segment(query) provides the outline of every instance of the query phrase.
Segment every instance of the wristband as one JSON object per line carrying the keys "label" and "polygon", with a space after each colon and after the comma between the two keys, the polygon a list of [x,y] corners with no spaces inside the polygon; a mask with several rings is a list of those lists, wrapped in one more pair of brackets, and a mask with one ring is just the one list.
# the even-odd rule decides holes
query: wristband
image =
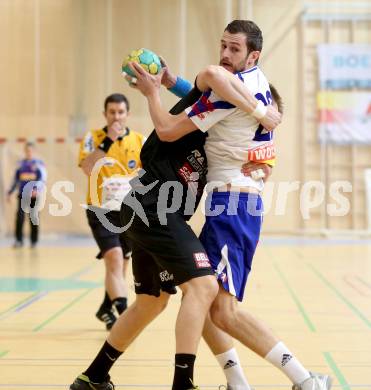
{"label": "wristband", "polygon": [[258,100],[258,103],[253,112],[251,112],[251,115],[258,120],[262,119],[266,114],[267,112],[267,108],[262,101]]}
{"label": "wristband", "polygon": [[114,142],[112,139],[107,136],[106,136],[98,147],[98,149],[99,149],[106,153],[108,152],[111,146]]}
{"label": "wristband", "polygon": [[189,81],[185,80],[178,76],[176,80],[176,82],[174,86],[168,89],[171,92],[177,96],[182,98],[188,94],[192,88],[192,84]]}

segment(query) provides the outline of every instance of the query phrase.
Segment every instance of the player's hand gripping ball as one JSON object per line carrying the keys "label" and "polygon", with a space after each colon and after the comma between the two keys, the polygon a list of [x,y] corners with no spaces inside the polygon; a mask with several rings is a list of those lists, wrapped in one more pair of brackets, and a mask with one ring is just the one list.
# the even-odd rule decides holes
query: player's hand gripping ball
{"label": "player's hand gripping ball", "polygon": [[153,52],[144,48],[137,50],[133,50],[124,60],[122,66],[122,71],[131,76],[131,77],[135,77],[135,75],[132,71],[128,65],[128,62],[135,62],[141,65],[143,69],[144,69],[151,74],[155,75],[158,74],[162,67],[159,57]]}

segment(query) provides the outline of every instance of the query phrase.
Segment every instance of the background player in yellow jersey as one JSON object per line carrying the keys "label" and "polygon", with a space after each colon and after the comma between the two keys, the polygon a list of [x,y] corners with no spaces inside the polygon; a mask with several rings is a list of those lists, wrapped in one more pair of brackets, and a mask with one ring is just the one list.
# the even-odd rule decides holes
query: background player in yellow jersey
{"label": "background player in yellow jersey", "polygon": [[87,201],[88,207],[86,211],[88,222],[100,251],[97,256],[98,259],[104,258],[105,268],[105,298],[96,314],[97,318],[106,323],[107,330],[111,328],[116,319],[112,306],[120,314],[127,308],[127,288],[125,279],[127,266],[131,251],[130,244],[121,229],[119,211],[122,199],[128,192],[130,187],[128,183],[133,173],[141,167],[140,156],[140,151],[145,140],[144,136],[129,129],[126,125],[127,118],[129,113],[129,101],[124,95],[116,93],[109,96],[105,99],[103,113],[106,120],[106,126],[86,133],[80,145],[79,165],[83,171],[89,178]]}

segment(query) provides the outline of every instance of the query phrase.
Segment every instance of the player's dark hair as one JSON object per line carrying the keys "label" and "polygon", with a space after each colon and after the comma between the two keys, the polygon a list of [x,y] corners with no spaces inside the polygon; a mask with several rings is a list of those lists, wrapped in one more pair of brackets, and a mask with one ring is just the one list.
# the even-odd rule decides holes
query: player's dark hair
{"label": "player's dark hair", "polygon": [[33,142],[29,141],[27,143],[26,141],[25,147],[29,147],[34,148],[35,146],[35,144]]}
{"label": "player's dark hair", "polygon": [[255,51],[262,51],[263,43],[263,39],[262,32],[258,26],[252,21],[248,20],[234,20],[228,24],[224,31],[227,31],[232,34],[242,33],[246,35],[246,43],[248,52]]}
{"label": "player's dark hair", "polygon": [[119,93],[115,93],[110,95],[105,99],[104,106],[104,110],[106,111],[109,103],[120,103],[124,102],[126,106],[128,113],[130,108],[129,102],[125,95]]}
{"label": "player's dark hair", "polygon": [[270,83],[269,82],[269,86],[271,93],[273,101],[277,104],[277,110],[282,114],[284,110],[284,106],[282,98],[275,87]]}

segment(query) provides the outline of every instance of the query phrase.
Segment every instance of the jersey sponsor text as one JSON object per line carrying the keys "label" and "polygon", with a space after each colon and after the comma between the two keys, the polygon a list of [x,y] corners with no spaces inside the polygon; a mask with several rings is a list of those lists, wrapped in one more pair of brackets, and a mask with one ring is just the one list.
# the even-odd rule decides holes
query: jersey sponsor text
{"label": "jersey sponsor text", "polygon": [[193,254],[193,255],[197,268],[207,268],[211,267],[211,265],[208,257],[206,253],[204,252],[197,252]]}

